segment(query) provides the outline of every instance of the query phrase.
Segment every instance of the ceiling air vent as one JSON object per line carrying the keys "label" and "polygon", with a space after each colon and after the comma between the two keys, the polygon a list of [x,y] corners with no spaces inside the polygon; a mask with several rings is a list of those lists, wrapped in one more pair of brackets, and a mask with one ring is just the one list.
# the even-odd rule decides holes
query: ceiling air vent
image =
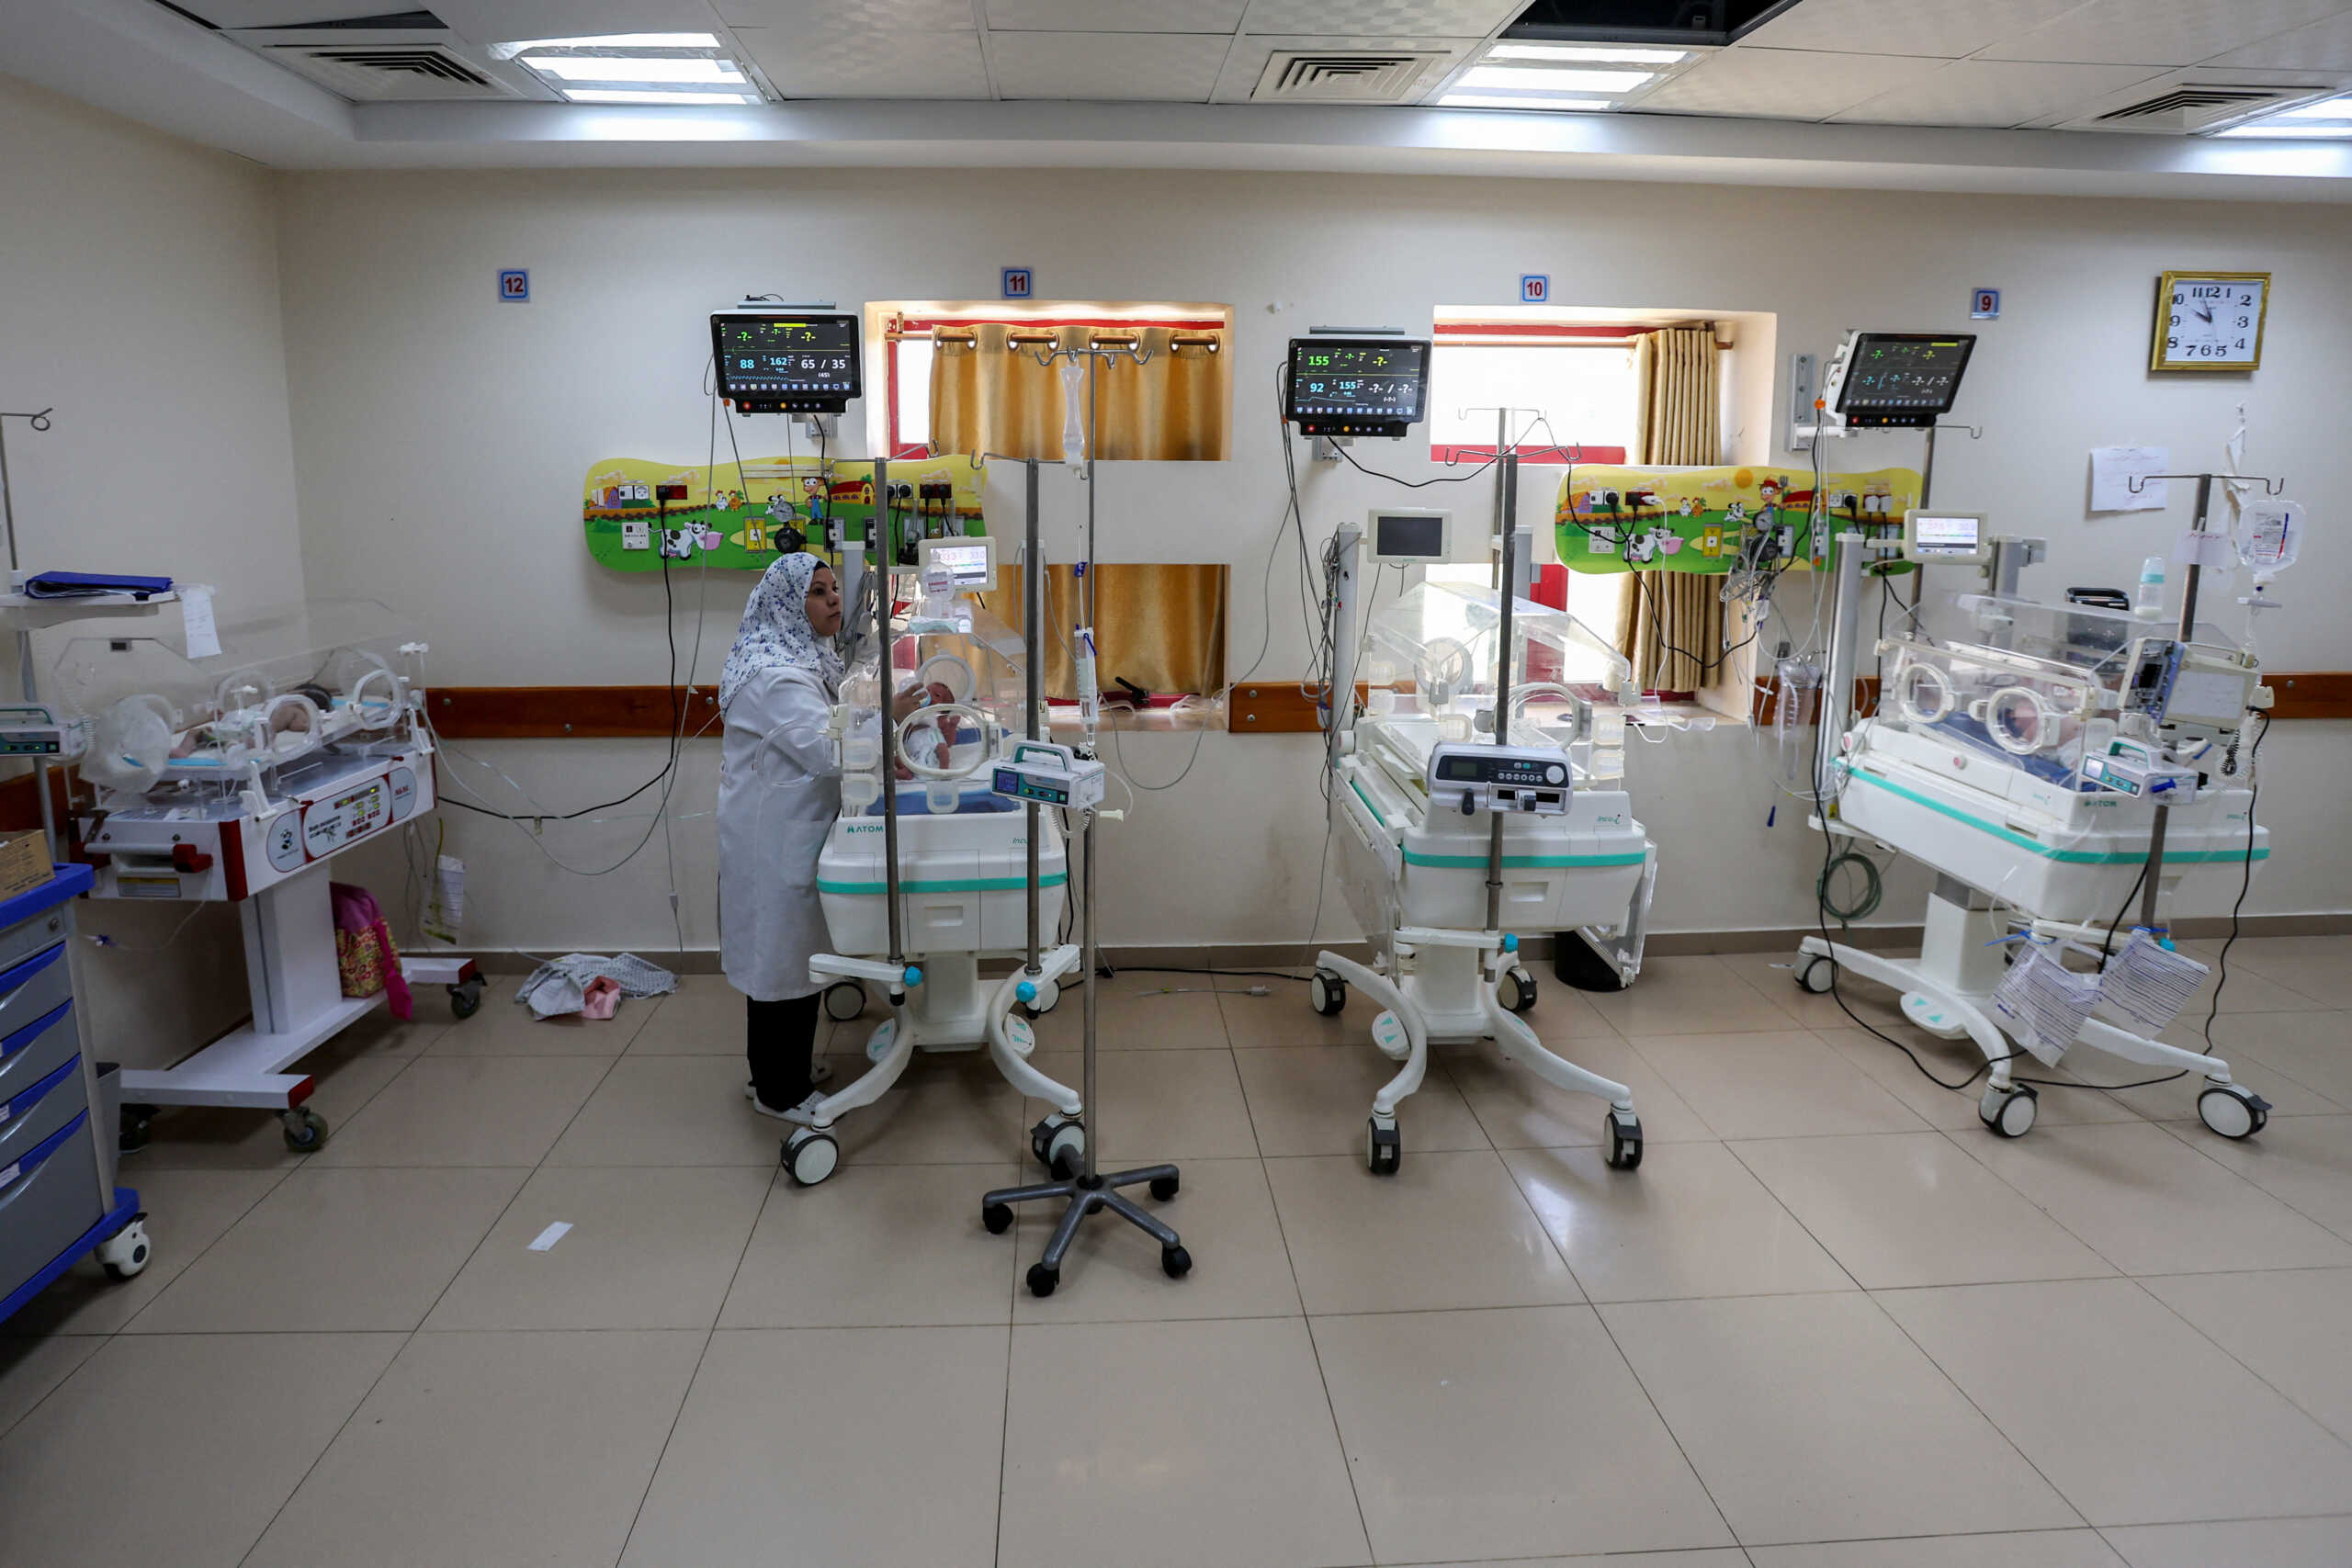
{"label": "ceiling air vent", "polygon": [[466,45],[446,28],[429,25],[437,21],[430,13],[418,12],[360,19],[374,26],[350,24],[236,29],[227,34],[254,52],[353,102],[471,101],[553,97],[527,71]]}
{"label": "ceiling air vent", "polygon": [[2196,134],[2324,94],[2326,89],[2305,86],[2252,85],[2197,83],[2182,83],[2154,95],[2070,122],[2064,129],[2111,130],[2155,134]]}
{"label": "ceiling air vent", "polygon": [[1252,101],[1377,104],[1399,104],[1417,95],[1424,74],[1453,59],[1449,51],[1278,51],[1272,54],[1251,96]]}

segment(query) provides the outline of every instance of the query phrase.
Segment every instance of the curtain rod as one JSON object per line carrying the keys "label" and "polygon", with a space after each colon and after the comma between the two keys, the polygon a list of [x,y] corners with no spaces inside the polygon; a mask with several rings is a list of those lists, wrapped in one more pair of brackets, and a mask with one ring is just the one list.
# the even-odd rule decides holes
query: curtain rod
{"label": "curtain rod", "polygon": [[[884,334],[888,341],[922,341],[971,344],[977,344],[977,333],[942,328],[920,332],[889,331]],[[1009,344],[1058,345],[1062,339],[1057,332],[1013,329],[1006,334]],[[1170,337],[1170,347],[1204,347],[1213,352],[1221,352],[1222,339],[1214,334],[1178,334]],[[1141,340],[1138,333],[1095,333],[1088,340],[1093,344],[1137,345]]]}

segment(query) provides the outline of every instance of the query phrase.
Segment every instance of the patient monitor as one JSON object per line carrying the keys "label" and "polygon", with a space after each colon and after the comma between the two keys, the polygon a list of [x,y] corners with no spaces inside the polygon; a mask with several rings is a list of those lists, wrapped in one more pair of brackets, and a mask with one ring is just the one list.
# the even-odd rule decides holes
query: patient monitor
{"label": "patient monitor", "polygon": [[992,591],[996,586],[997,564],[996,541],[988,536],[956,536],[922,539],[917,543],[920,577],[926,585],[944,580],[950,593],[976,593]]}

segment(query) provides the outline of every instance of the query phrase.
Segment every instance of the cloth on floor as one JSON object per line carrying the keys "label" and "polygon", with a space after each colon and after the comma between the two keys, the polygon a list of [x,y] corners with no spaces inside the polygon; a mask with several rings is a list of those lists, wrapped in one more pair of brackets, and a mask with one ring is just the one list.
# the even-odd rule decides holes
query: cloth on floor
{"label": "cloth on floor", "polygon": [[[667,994],[676,989],[674,975],[629,953],[616,957],[573,953],[545,964],[531,973],[517,990],[516,1003],[528,1003],[537,1020],[585,1010],[589,987],[600,978],[609,978],[622,996],[636,998]],[[602,1014],[594,1016],[612,1017],[610,1008]]]}
{"label": "cloth on floor", "polygon": [[599,976],[588,985],[584,991],[582,1010],[583,1016],[591,1020],[608,1021],[615,1016],[623,994],[618,984],[608,976]]}

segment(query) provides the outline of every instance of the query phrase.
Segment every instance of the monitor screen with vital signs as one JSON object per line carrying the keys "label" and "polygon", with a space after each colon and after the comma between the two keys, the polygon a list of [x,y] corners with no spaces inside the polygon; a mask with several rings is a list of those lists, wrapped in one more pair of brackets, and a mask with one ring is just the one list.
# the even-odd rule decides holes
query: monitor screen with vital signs
{"label": "monitor screen with vital signs", "polygon": [[1431,347],[1428,339],[1309,337],[1291,340],[1286,418],[1306,434],[1399,436],[1425,417]]}
{"label": "monitor screen with vital signs", "polygon": [[711,322],[719,394],[742,412],[838,412],[861,392],[860,355],[861,319],[856,315],[738,310],[713,313]]}
{"label": "monitor screen with vital signs", "polygon": [[1945,334],[1862,333],[1857,336],[1837,399],[1836,410],[1849,424],[1917,427],[1929,424],[1951,409],[1975,340],[1971,334]]}

